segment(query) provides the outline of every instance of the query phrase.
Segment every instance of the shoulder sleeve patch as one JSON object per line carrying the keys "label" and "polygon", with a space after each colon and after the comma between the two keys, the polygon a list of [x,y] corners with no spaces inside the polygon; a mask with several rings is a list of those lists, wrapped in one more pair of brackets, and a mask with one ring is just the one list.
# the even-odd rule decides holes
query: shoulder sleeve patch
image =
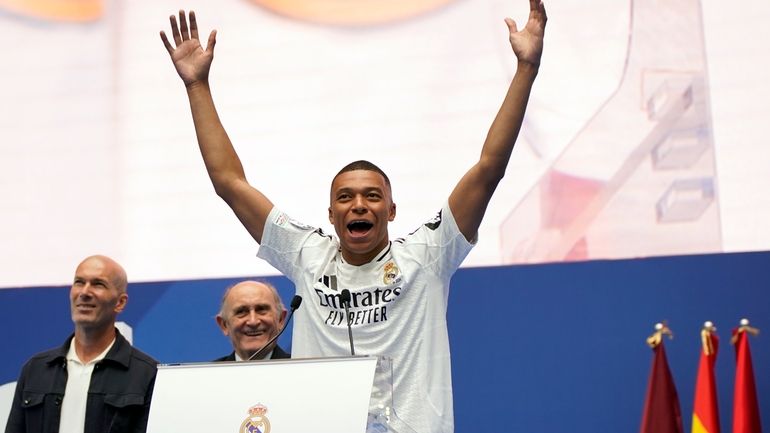
{"label": "shoulder sleeve patch", "polygon": [[283,226],[289,221],[289,217],[283,212],[279,212],[275,217],[273,223],[278,226]]}
{"label": "shoulder sleeve patch", "polygon": [[432,230],[436,230],[440,225],[442,220],[442,211],[440,210],[437,214],[437,215],[427,222],[425,224],[426,227]]}

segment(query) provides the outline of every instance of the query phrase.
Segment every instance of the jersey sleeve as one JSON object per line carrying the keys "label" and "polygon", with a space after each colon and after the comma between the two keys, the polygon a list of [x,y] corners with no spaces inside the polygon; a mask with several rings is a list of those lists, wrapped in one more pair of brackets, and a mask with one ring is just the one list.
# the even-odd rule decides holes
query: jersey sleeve
{"label": "jersey sleeve", "polygon": [[311,257],[317,257],[317,253],[327,250],[334,244],[334,238],[323,233],[321,229],[306,225],[292,219],[285,213],[274,207],[268,216],[259,250],[257,256],[265,260],[294,282],[299,276],[299,272],[308,265],[307,261]]}
{"label": "jersey sleeve", "polygon": [[396,241],[403,243],[406,250],[435,274],[447,280],[459,267],[462,262],[468,255],[477,241],[469,242],[460,231],[448,204],[446,202],[441,210],[433,217],[405,238]]}

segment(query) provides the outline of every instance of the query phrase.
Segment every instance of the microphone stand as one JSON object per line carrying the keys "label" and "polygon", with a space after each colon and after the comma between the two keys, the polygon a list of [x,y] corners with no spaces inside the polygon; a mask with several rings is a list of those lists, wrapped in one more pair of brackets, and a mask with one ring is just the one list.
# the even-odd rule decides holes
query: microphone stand
{"label": "microphone stand", "polygon": [[299,307],[302,301],[302,297],[298,295],[295,295],[292,300],[291,305],[291,309],[288,317],[284,325],[279,332],[257,351],[253,355],[248,358],[248,362],[255,359],[261,359],[256,355],[263,355],[265,351],[271,344],[277,340],[284,331],[288,325],[294,313]]}
{"label": "microphone stand", "polygon": [[349,313],[349,309],[351,297],[350,291],[347,289],[342,289],[340,299],[345,310],[345,314],[347,325],[349,339],[350,345],[351,355],[355,355],[353,340],[351,324],[351,318]]}

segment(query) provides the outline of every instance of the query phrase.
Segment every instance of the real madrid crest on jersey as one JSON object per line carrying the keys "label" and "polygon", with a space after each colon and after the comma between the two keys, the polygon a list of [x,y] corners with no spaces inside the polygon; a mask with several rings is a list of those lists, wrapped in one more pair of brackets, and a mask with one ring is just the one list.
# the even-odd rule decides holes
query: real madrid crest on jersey
{"label": "real madrid crest on jersey", "polygon": [[395,263],[392,260],[387,262],[384,266],[383,271],[383,283],[387,285],[393,284],[396,280],[399,275],[399,270]]}
{"label": "real madrid crest on jersey", "polygon": [[238,433],[270,433],[270,423],[268,419],[265,415],[267,411],[267,407],[259,403],[248,410],[249,415],[243,422]]}

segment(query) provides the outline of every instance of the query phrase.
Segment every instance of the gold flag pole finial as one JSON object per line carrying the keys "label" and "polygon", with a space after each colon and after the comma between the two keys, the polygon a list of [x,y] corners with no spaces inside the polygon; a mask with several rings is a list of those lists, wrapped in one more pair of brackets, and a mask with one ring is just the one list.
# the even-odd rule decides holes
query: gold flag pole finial
{"label": "gold flag pole finial", "polygon": [[655,324],[655,332],[646,339],[647,344],[651,347],[654,348],[658,346],[661,343],[663,335],[668,335],[669,339],[673,339],[673,335],[672,331],[668,327],[665,321]]}
{"label": "gold flag pole finial", "polygon": [[701,336],[703,351],[703,353],[710,356],[714,353],[714,350],[711,337],[712,333],[716,332],[716,326],[710,321],[706,321],[703,326],[701,332]]}
{"label": "gold flag pole finial", "polygon": [[738,336],[743,332],[747,332],[753,336],[757,336],[759,333],[759,329],[750,326],[750,321],[746,318],[740,319],[740,324],[738,328],[734,333],[731,339],[731,344],[734,345],[737,341]]}

